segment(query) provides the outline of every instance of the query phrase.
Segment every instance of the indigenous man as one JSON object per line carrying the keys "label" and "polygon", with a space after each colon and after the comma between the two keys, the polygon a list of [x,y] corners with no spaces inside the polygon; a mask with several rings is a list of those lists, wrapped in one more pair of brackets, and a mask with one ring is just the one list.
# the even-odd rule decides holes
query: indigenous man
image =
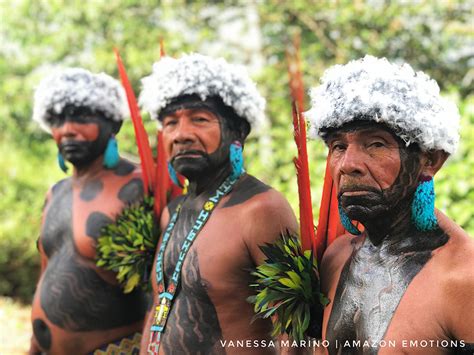
{"label": "indigenous man", "polygon": [[121,348],[128,354],[138,353],[141,329],[146,311],[146,297],[138,290],[125,295],[118,285],[114,274],[96,267],[95,262],[97,239],[103,226],[112,222],[127,204],[141,200],[144,192],[139,170],[129,162],[119,157],[115,137],[120,128],[127,109],[124,94],[118,82],[105,74],[93,74],[83,69],[73,68],[51,76],[42,81],[35,94],[34,119],[52,135],[58,147],[58,160],[61,168],[67,171],[66,160],[72,164],[72,176],[57,183],[47,194],[43,215],[42,227],[38,245],[41,256],[42,272],[32,306],[33,337],[30,350],[31,354],[45,353],[52,354],[101,354],[115,349],[115,354],[122,354]]}
{"label": "indigenous man", "polygon": [[267,320],[252,321],[253,308],[245,299],[251,295],[249,270],[265,258],[258,245],[274,242],[284,230],[296,231],[296,219],[289,205],[282,195],[243,170],[242,148],[251,126],[257,125],[263,116],[264,101],[244,71],[225,62],[193,53],[177,59],[165,57],[154,65],[153,73],[143,80],[143,90],[140,96],[141,103],[153,117],[161,122],[164,146],[168,157],[170,174],[175,177],[175,171],[187,178],[189,182],[186,195],[172,201],[163,214],[161,225],[164,232],[157,254],[156,267],[156,278],[153,283],[155,297],[153,308],[146,322],[141,350],[143,354],[150,353],[171,354],[274,353],[275,347],[262,347],[270,341],[271,323]]}
{"label": "indigenous man", "polygon": [[[331,301],[325,311],[323,323],[323,335],[329,343],[329,353],[432,354],[472,350],[474,339],[474,244],[467,234],[444,214],[434,208],[433,177],[458,144],[459,113],[455,106],[440,97],[437,83],[421,72],[415,73],[409,65],[398,66],[382,59],[367,56],[360,60],[330,69],[323,77],[321,86],[312,91],[312,108],[306,115],[311,121],[313,132],[324,139],[329,149],[329,167],[338,190],[339,211],[344,227],[351,233],[340,237],[326,250],[321,267],[322,288]],[[360,222],[366,228],[361,234],[352,221]]]}

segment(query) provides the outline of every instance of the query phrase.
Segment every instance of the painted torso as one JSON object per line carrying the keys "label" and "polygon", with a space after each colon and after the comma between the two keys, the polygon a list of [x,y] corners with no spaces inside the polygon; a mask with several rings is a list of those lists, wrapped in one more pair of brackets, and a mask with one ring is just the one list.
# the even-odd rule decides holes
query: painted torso
{"label": "painted torso", "polygon": [[460,241],[457,235],[448,236],[439,229],[430,238],[428,243],[418,244],[416,248],[409,245],[396,251],[387,244],[381,248],[375,247],[363,237],[342,237],[332,245],[329,251],[330,257],[324,261],[325,288],[332,303],[326,308],[324,323],[325,337],[329,342],[329,354],[437,354],[450,353],[450,346],[463,345],[450,330],[449,318],[454,316],[457,320],[458,304],[454,297],[450,299],[449,294],[455,289],[453,281],[465,273],[467,267],[461,266],[453,259],[457,253],[465,253],[465,237]]}
{"label": "painted torso", "polygon": [[[251,234],[249,214],[261,205],[261,199],[267,199],[274,191],[254,178],[246,175],[236,186],[229,196],[225,197],[216,208],[192,245],[184,262],[181,277],[181,285],[178,289],[162,339],[160,354],[218,354],[247,351],[265,354],[267,350],[253,349],[224,348],[223,342],[231,340],[260,339],[269,340],[270,323],[259,320],[251,323],[253,312],[252,307],[246,300],[250,293],[249,285],[251,281],[249,270],[255,265],[250,255],[248,242],[245,237]],[[189,208],[184,203],[166,251],[164,261],[165,276],[167,280],[174,270],[182,242],[193,225],[199,211],[193,208]],[[179,202],[175,200],[170,207],[172,211]]]}
{"label": "painted torso", "polygon": [[32,318],[34,334],[38,343],[52,354],[86,353],[104,344],[140,330],[146,307],[146,297],[140,292],[135,292],[125,295],[116,283],[114,274],[96,268],[94,260],[96,241],[103,226],[111,222],[127,203],[139,200],[142,195],[142,183],[139,174],[131,164],[122,160],[118,167],[113,170],[103,170],[98,176],[79,183],[71,178],[61,181],[53,187],[46,202],[39,246],[42,257],[42,273],[33,302]]}

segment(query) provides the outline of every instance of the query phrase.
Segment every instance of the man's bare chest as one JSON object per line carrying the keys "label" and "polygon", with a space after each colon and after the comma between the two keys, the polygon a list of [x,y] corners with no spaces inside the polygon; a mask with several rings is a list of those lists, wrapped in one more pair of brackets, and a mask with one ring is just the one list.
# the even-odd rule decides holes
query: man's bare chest
{"label": "man's bare chest", "polygon": [[374,257],[363,248],[353,255],[343,267],[334,299],[327,330],[327,339],[334,342],[358,340],[378,343],[383,339],[399,304],[404,297],[408,287],[430,258],[431,253],[419,253],[395,255],[385,255],[382,260],[379,256]]}
{"label": "man's bare chest", "polygon": [[181,286],[189,293],[193,293],[204,288],[208,291],[215,293],[222,289],[227,292],[234,283],[244,283],[250,275],[248,271],[251,266],[251,261],[240,231],[227,221],[231,218],[225,211],[216,210],[203,227],[198,229],[196,235],[195,215],[181,214],[177,222],[164,252],[163,265],[165,280],[169,281],[171,277],[179,273]]}
{"label": "man's bare chest", "polygon": [[94,258],[97,238],[101,235],[101,231],[104,226],[113,222],[114,218],[120,213],[124,206],[125,195],[130,195],[129,190],[135,188],[129,183],[107,185],[103,180],[94,180],[80,187],[74,187],[71,180],[66,180],[53,189],[52,195],[45,211],[45,217],[43,221],[41,243],[48,258],[52,257],[55,252],[60,252],[65,244],[72,244],[77,252],[87,258]]}

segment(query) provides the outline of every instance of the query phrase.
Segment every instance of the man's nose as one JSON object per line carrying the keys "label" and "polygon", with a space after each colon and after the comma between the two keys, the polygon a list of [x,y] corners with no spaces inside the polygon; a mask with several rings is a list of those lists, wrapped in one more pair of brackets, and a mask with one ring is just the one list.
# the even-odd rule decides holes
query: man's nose
{"label": "man's nose", "polygon": [[174,133],[173,140],[174,143],[179,144],[183,144],[192,143],[194,140],[195,136],[194,132],[195,128],[188,120],[180,119]]}
{"label": "man's nose", "polygon": [[69,120],[66,120],[61,127],[61,132],[64,137],[75,137],[77,134],[76,130],[75,123]]}
{"label": "man's nose", "polygon": [[349,144],[346,148],[342,159],[340,167],[341,173],[348,175],[361,175],[365,173],[366,169],[366,157],[360,147],[354,144]]}

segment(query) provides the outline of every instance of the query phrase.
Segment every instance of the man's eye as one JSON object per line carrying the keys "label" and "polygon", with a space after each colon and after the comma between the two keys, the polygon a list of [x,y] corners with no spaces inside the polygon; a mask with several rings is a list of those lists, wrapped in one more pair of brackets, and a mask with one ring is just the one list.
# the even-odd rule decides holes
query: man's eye
{"label": "man's eye", "polygon": [[385,144],[383,142],[379,141],[374,141],[369,144],[369,147],[376,148],[380,148],[385,147]]}
{"label": "man's eye", "polygon": [[175,120],[166,120],[163,122],[163,126],[166,127],[168,127],[176,125],[177,121]]}
{"label": "man's eye", "polygon": [[335,144],[331,144],[331,151],[343,151],[345,149],[345,145],[340,143],[333,143]]}
{"label": "man's eye", "polygon": [[198,116],[192,118],[193,121],[199,123],[204,123],[209,121],[206,117]]}

